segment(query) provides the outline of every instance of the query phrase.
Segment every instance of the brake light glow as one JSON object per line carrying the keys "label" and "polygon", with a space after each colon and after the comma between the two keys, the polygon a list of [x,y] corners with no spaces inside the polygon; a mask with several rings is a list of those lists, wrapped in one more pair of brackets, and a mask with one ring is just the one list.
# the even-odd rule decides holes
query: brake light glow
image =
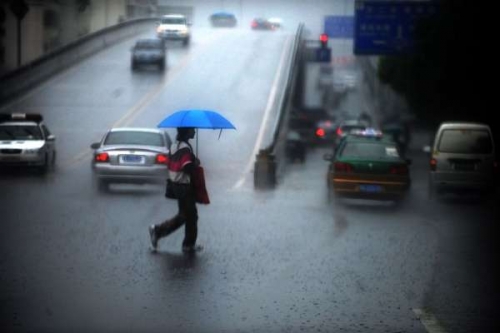
{"label": "brake light glow", "polygon": [[325,130],[322,128],[318,128],[315,133],[316,135],[316,136],[320,137],[324,137],[325,135]]}
{"label": "brake light glow", "polygon": [[155,163],[160,164],[167,164],[168,162],[168,156],[164,154],[159,154],[156,156]]}
{"label": "brake light glow", "polygon": [[339,126],[336,131],[337,136],[342,136],[343,132],[341,128]]}
{"label": "brake light glow", "polygon": [[348,163],[340,162],[335,162],[334,167],[335,172],[340,172],[349,173],[354,171],[354,169],[352,165]]}
{"label": "brake light glow", "polygon": [[109,157],[108,153],[100,153],[95,155],[95,161],[98,162],[109,162]]}
{"label": "brake light glow", "polygon": [[436,171],[437,164],[437,160],[433,158],[430,161],[430,170],[432,171]]}
{"label": "brake light glow", "polygon": [[390,172],[391,174],[400,175],[407,175],[408,173],[408,169],[406,165],[395,165],[390,168]]}

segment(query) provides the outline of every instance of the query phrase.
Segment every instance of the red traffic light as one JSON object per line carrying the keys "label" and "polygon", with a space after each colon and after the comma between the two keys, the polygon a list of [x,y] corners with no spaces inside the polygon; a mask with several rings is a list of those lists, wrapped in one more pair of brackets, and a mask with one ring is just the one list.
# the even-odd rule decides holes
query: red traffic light
{"label": "red traffic light", "polygon": [[325,48],[327,46],[328,40],[328,35],[324,33],[320,35],[320,39],[321,47]]}

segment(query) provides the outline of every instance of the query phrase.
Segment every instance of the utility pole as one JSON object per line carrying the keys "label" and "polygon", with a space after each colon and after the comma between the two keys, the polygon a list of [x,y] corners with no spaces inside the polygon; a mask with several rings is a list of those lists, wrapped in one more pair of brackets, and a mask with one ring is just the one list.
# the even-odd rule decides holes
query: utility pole
{"label": "utility pole", "polygon": [[15,0],[10,2],[10,9],[17,19],[17,59],[17,64],[19,68],[21,66],[22,54],[22,44],[21,21],[29,11],[29,7],[24,0]]}

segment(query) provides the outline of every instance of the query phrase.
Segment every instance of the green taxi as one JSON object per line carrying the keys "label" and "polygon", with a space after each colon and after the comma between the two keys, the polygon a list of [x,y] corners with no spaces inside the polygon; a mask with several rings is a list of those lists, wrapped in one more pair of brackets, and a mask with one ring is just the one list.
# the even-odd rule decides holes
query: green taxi
{"label": "green taxi", "polygon": [[380,131],[365,130],[348,134],[340,142],[333,154],[325,154],[323,159],[330,162],[327,174],[327,183],[330,195],[333,191],[336,196],[367,199],[394,200],[402,199],[409,190],[411,183],[409,168],[411,160],[401,157],[397,144],[390,136],[384,136]]}

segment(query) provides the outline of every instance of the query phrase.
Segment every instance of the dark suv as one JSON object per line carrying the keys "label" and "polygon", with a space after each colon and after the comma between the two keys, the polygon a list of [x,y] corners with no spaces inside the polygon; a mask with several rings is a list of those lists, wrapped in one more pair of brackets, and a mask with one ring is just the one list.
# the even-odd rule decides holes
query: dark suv
{"label": "dark suv", "polygon": [[157,65],[160,70],[164,70],[165,68],[166,58],[165,45],[163,40],[158,38],[144,38],[137,40],[133,48],[132,47],[131,66],[132,70],[136,70],[140,65]]}

